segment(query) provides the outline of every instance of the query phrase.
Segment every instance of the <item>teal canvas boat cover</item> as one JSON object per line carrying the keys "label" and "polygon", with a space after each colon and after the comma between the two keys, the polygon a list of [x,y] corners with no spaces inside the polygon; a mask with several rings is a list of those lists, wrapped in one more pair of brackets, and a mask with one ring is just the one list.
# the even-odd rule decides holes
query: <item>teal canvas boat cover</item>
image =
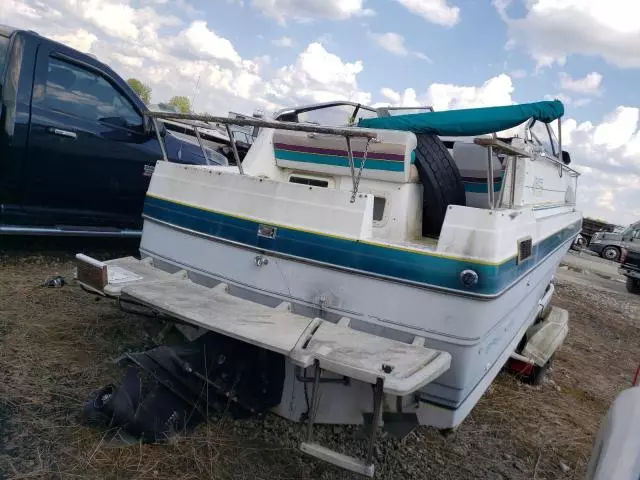
{"label": "teal canvas boat cover", "polygon": [[444,136],[469,136],[489,134],[512,128],[532,119],[547,123],[559,118],[564,114],[564,106],[559,100],[504,106],[442,111],[363,119],[359,119],[358,126],[365,128],[398,130],[433,134]]}

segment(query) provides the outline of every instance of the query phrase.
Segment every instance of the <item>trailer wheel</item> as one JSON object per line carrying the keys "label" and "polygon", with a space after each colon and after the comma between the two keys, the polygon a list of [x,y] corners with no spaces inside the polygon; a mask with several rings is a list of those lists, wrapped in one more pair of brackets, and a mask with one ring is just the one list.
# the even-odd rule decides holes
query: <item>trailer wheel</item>
{"label": "trailer wheel", "polygon": [[629,293],[638,294],[640,294],[640,282],[638,279],[631,277],[626,277],[626,288]]}
{"label": "trailer wheel", "polygon": [[619,248],[615,246],[606,246],[602,251],[602,257],[608,260],[616,262],[618,261],[621,255],[621,252]]}
{"label": "trailer wheel", "polygon": [[553,354],[546,363],[542,366],[537,365],[533,367],[532,373],[525,378],[525,383],[532,385],[540,385],[548,371],[550,369],[555,358],[555,354]]}
{"label": "trailer wheel", "polygon": [[584,248],[586,247],[587,243],[586,239],[580,235],[578,235],[574,241],[571,246],[571,250],[572,249],[576,251],[580,251]]}

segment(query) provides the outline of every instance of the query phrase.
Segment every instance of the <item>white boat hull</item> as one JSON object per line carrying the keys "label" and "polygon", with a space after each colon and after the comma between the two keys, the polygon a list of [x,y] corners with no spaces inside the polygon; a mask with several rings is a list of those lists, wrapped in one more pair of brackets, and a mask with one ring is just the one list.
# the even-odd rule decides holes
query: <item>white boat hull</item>
{"label": "white boat hull", "polygon": [[[337,321],[343,315],[352,319],[351,325],[356,329],[409,343],[416,336],[425,337],[425,346],[449,352],[452,356],[451,369],[416,394],[416,398],[403,398],[403,412],[416,411],[421,424],[444,428],[454,427],[463,420],[493,380],[541,309],[539,304],[561,258],[570,246],[571,239],[560,244],[541,261],[502,293],[492,298],[461,295],[370,276],[258,250],[146,218],[140,253],[154,258],[154,264],[169,270],[185,269],[196,282],[208,285],[223,281],[230,285],[230,293],[271,306],[287,301],[293,303],[295,313]],[[371,390],[368,384],[352,381],[349,386],[328,383],[322,385],[322,395],[316,420],[322,423],[360,424],[363,412],[371,412]],[[295,379],[294,368],[290,363],[287,369],[282,401],[275,413],[297,421],[307,409],[303,384]],[[387,412],[396,410],[396,399],[388,399]]]}

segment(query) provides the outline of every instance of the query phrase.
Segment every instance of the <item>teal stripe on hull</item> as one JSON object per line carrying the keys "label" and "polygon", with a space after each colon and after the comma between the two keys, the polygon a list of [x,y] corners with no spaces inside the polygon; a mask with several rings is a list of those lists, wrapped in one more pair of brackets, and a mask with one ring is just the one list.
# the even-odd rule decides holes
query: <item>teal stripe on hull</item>
{"label": "teal stripe on hull", "polygon": [[[338,238],[277,226],[274,239],[258,236],[259,222],[205,210],[153,197],[147,196],[143,213],[149,218],[225,240],[264,250],[373,274],[424,285],[457,290],[466,293],[489,295],[497,295],[541,261],[549,254],[576,235],[580,227],[579,221],[533,246],[532,256],[518,264],[514,257],[497,266],[397,249],[348,239]],[[460,272],[465,269],[472,269],[479,274],[479,282],[472,289],[463,289],[459,278]]]}
{"label": "teal stripe on hull", "polygon": [[[488,184],[484,183],[464,182],[464,188],[466,192],[477,193],[488,193],[489,189]],[[499,192],[501,188],[502,182],[494,182],[494,191]]]}
{"label": "teal stripe on hull", "polygon": [[[281,160],[335,166],[349,168],[348,157],[289,151],[290,150],[275,149],[275,156],[277,160]],[[371,159],[367,159],[365,163],[365,169],[390,171],[397,172],[404,172],[404,162],[400,161],[392,161]],[[356,168],[360,168],[361,162],[360,158],[354,158],[354,163]]]}

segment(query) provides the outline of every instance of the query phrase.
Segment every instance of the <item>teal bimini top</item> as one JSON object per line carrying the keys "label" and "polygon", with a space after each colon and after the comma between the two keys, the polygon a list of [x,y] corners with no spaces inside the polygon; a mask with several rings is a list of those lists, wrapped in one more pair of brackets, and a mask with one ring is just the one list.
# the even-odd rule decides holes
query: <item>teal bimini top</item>
{"label": "teal bimini top", "polygon": [[398,130],[409,131],[417,134],[424,133],[446,136],[469,136],[489,134],[515,127],[531,119],[547,123],[559,118],[564,114],[564,106],[559,100],[504,106],[442,111],[363,119],[359,119],[358,126],[364,128]]}

